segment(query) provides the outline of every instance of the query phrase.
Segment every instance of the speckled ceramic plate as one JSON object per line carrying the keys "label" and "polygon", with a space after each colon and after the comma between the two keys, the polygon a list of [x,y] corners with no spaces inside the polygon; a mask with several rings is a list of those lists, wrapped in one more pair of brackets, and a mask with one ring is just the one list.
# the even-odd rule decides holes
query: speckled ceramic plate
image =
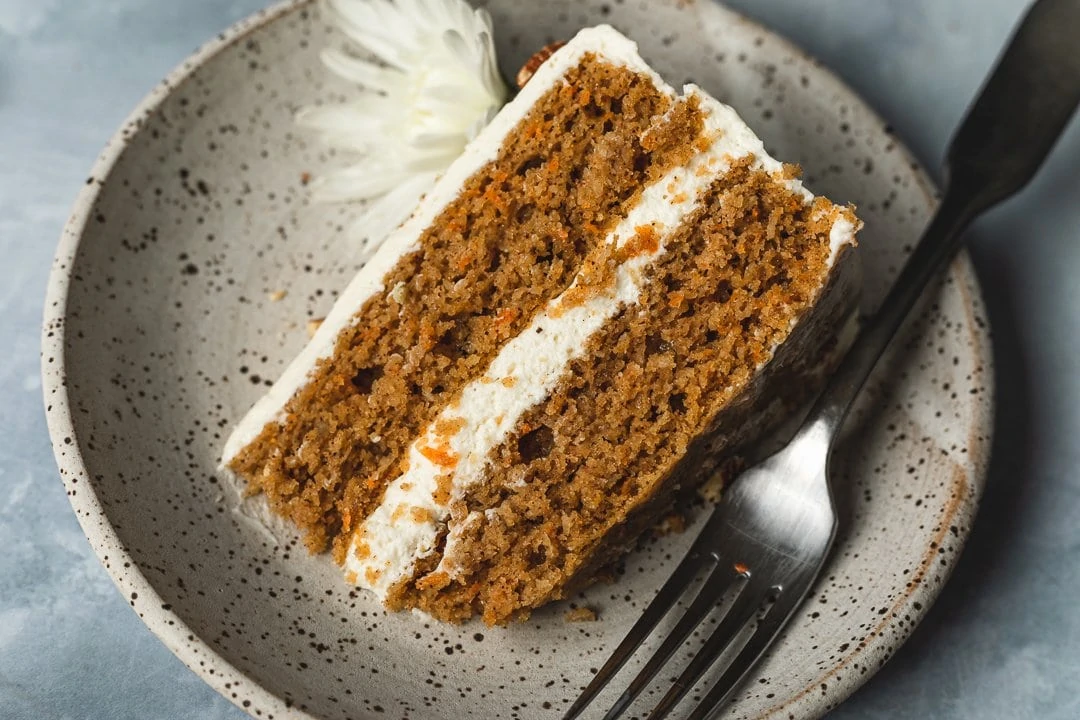
{"label": "speckled ceramic plate", "polygon": [[[300,177],[338,164],[291,122],[297,106],[351,91],[330,81],[317,61],[318,50],[335,39],[315,6],[304,2],[279,5],[229,30],[178,69],[133,113],[91,172],[60,243],[48,291],[43,346],[45,402],[60,472],[86,536],[134,609],[171,650],[218,691],[261,718],[555,718],[627,630],[694,533],[667,537],[629,556],[623,577],[572,601],[599,610],[599,622],[568,625],[563,602],[512,628],[446,627],[409,614],[387,616],[367,594],[351,592],[328,557],[309,557],[286,530],[268,531],[213,469],[226,432],[306,341],[305,319],[322,316],[356,269],[355,251],[342,231],[353,209],[310,205]],[[806,718],[822,715],[873,674],[909,634],[945,582],[968,531],[983,482],[991,423],[990,353],[983,311],[969,260],[962,256],[924,303],[865,392],[836,461],[842,530],[836,550],[810,599],[727,713],[729,717]],[[803,163],[811,188],[860,206],[868,308],[881,296],[932,210],[932,188],[880,119],[830,74],[785,41],[711,2],[491,0],[501,61],[512,72],[536,47],[604,20],[640,42],[643,55],[674,84],[692,79],[737,108],[779,157]]]}

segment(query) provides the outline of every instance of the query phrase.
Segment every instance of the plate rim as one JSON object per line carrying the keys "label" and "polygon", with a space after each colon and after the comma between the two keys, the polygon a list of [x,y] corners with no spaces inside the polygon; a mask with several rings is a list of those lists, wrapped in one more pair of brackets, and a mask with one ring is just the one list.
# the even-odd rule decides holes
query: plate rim
{"label": "plate rim", "polygon": [[[142,122],[208,61],[261,28],[317,0],[281,0],[230,25],[183,60],[136,105],[99,153],[63,227],[48,277],[41,334],[41,375],[47,424],[56,464],[67,495],[84,535],[118,590],[149,629],[181,662],[232,704],[252,716],[256,709],[305,720],[320,720],[288,702],[234,666],[196,633],[163,601],[118,536],[89,482],[88,472],[78,444],[65,379],[65,325],[71,271],[90,217],[107,179]],[[815,690],[854,661],[879,649],[871,643],[884,632],[895,611],[911,606],[916,596],[927,601],[885,659],[889,659],[923,618],[952,574],[968,538],[987,476],[993,435],[996,387],[991,339],[983,296],[969,253],[965,248],[947,270],[955,278],[967,318],[972,351],[987,378],[986,389],[973,404],[973,427],[983,430],[982,440],[969,442],[967,458],[971,472],[964,472],[965,493],[946,508],[940,520],[946,528],[962,518],[968,531],[955,540],[960,546],[951,556],[940,584],[914,583],[895,600],[879,626],[869,631],[865,642],[832,664],[808,687],[765,711],[761,718],[787,717],[795,709],[808,718],[822,715],[848,697],[877,672],[849,674],[831,686],[839,689],[829,704]],[[826,87],[856,103],[869,121],[885,128],[886,122],[870,104],[833,71],[788,38],[718,1],[710,8],[727,16],[729,22],[769,37],[778,47],[810,64]],[[931,208],[937,205],[938,191],[933,181],[902,140],[894,135],[895,150],[911,169],[917,186]],[[981,313],[984,324],[973,321]],[[127,564],[122,573],[115,569]]]}

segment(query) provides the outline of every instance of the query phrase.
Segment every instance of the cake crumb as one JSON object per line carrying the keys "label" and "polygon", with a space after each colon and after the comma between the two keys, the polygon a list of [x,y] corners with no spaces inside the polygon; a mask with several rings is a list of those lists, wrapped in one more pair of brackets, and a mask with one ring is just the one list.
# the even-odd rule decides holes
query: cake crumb
{"label": "cake crumb", "polygon": [[511,323],[520,315],[520,311],[515,308],[504,308],[498,312],[495,318],[494,323],[496,327],[505,326]]}
{"label": "cake crumb", "polygon": [[314,336],[326,318],[315,318],[307,320],[306,328],[309,338]]}
{"label": "cake crumb", "polygon": [[278,302],[285,298],[288,292],[284,290],[277,290],[271,292],[267,294],[268,299],[272,302]]}
{"label": "cake crumb", "polygon": [[445,416],[435,421],[433,428],[436,435],[440,436],[445,439],[448,439],[459,432],[463,428],[468,424],[463,417]]}
{"label": "cake crumb", "polygon": [[564,618],[566,622],[594,622],[598,620],[598,614],[595,609],[588,607],[578,607],[570,610],[565,613]]}
{"label": "cake crumb", "polygon": [[659,538],[673,533],[678,534],[686,530],[687,522],[686,518],[682,513],[676,512],[672,512],[666,516],[658,523],[653,527],[653,536]]}
{"label": "cake crumb", "polygon": [[727,458],[714,473],[698,488],[697,493],[706,503],[715,504],[720,501],[724,489],[740,474],[746,469],[747,465],[745,458],[737,455]]}
{"label": "cake crumb", "polygon": [[390,298],[400,305],[404,305],[406,297],[406,287],[404,282],[400,281],[394,285],[394,286],[388,294]]}
{"label": "cake crumb", "polygon": [[715,474],[708,479],[698,488],[697,493],[706,503],[715,505],[720,501],[725,482],[722,474]]}
{"label": "cake crumb", "polygon": [[783,163],[780,175],[783,180],[790,180],[799,179],[802,175],[802,169],[800,165],[793,163]]}

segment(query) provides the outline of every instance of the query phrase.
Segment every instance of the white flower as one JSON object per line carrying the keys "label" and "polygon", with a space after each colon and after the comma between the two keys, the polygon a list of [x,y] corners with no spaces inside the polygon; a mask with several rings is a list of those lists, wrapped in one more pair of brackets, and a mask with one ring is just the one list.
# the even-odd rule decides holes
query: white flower
{"label": "white flower", "polygon": [[354,164],[317,179],[312,188],[317,199],[327,201],[368,200],[368,206],[353,228],[368,241],[363,255],[368,256],[390,232],[408,217],[418,200],[506,101],[507,89],[497,69],[490,16],[484,9],[474,10],[463,0],[329,0],[332,17],[349,38],[382,61],[372,62],[346,50],[326,49],[320,57],[329,70],[362,87],[361,97],[343,105],[303,108],[296,121],[321,132],[330,144],[356,157]]}

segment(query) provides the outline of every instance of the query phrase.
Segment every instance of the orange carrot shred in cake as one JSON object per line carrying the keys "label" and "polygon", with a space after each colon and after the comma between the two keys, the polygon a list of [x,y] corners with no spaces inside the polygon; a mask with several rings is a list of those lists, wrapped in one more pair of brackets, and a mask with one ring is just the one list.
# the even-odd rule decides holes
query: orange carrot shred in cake
{"label": "orange carrot shred in cake", "polygon": [[797,169],[774,160],[734,111],[694,85],[673,90],[638,56],[636,45],[608,26],[584,30],[529,69],[521,92],[489,122],[343,292],[303,352],[239,423],[223,450],[223,464],[298,528],[312,552],[331,550],[351,583],[367,588],[392,610],[417,609],[441,620],[506,623],[588,584],[671,511],[679,488],[695,487],[737,466],[740,453],[812,393],[857,302],[855,235],[861,225],[851,209],[812,195],[799,181]]}

